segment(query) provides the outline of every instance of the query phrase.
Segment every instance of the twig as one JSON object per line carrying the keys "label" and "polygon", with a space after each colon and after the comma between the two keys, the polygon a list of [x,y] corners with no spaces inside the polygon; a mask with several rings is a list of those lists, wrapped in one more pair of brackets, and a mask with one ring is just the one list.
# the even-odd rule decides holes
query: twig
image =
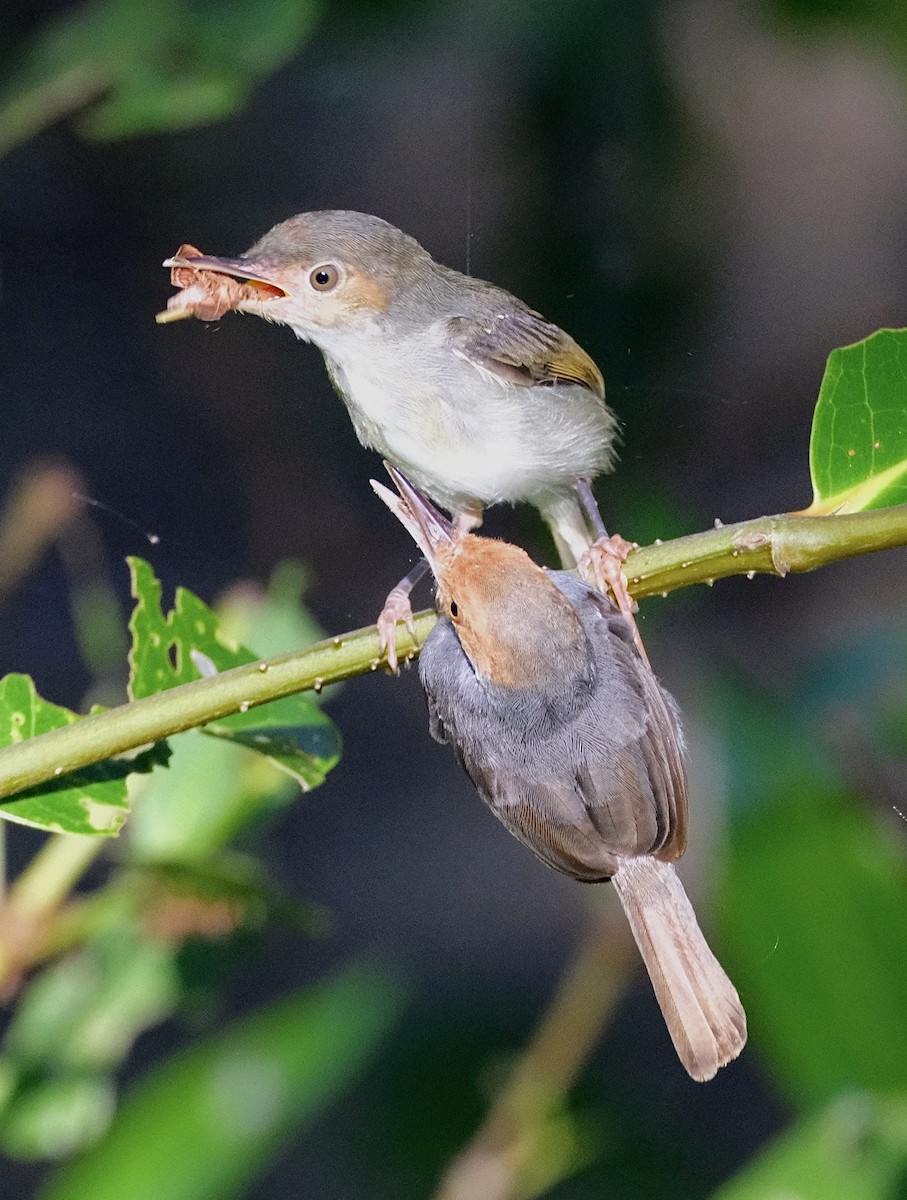
{"label": "twig", "polygon": [[[306,649],[233,669],[83,719],[70,725],[0,749],[0,799],[18,792],[183,731],[279,698],[372,671],[385,664],[374,626],[330,639]],[[852,556],[907,544],[907,504],[894,507],[838,517],[772,516],[723,527],[633,551],[626,564],[631,593],[640,598],[736,574],[769,573],[780,575],[813,569]],[[416,639],[412,639],[402,625],[398,627],[397,649],[401,660],[416,655],[437,617],[430,611],[416,616]]]}
{"label": "twig", "polygon": [[601,1033],[632,975],[639,958],[624,921],[603,923],[584,941],[527,1048],[522,1052],[507,1083],[499,1093],[479,1130],[448,1167],[433,1200],[508,1200],[540,1194],[577,1165],[568,1154],[547,1155],[549,1125],[563,1107],[564,1099],[600,1038]]}

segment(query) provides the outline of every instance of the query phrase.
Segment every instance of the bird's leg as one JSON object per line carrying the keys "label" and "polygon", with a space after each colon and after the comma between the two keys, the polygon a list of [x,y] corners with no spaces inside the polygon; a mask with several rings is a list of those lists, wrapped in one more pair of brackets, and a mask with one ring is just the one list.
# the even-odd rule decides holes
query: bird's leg
{"label": "bird's leg", "polygon": [[416,565],[389,593],[376,623],[378,631],[380,650],[386,654],[388,667],[395,675],[399,672],[396,648],[396,627],[401,620],[414,638],[416,632],[410,598],[411,592],[429,570],[429,563],[422,558]]}
{"label": "bird's leg", "polygon": [[[381,651],[386,654],[388,666],[394,674],[398,673],[398,660],[396,650],[396,627],[401,620],[414,638],[415,628],[410,598],[411,592],[429,570],[429,563],[423,558],[389,593],[376,623]],[[457,533],[467,533],[481,525],[483,517],[483,508],[472,504],[455,513],[453,525]]]}
{"label": "bird's leg", "polygon": [[603,592],[610,590],[619,610],[632,627],[637,647],[644,661],[648,664],[648,658],[634,616],[638,607],[630,595],[623,565],[634,545],[619,535],[609,535],[604,524],[589,482],[585,479],[577,479],[573,485],[596,538],[592,545],[583,553],[577,565],[580,574],[590,573],[597,587]]}
{"label": "bird's leg", "polygon": [[469,533],[480,527],[483,521],[483,507],[476,504],[466,506],[454,514],[453,522],[456,532],[464,534]]}

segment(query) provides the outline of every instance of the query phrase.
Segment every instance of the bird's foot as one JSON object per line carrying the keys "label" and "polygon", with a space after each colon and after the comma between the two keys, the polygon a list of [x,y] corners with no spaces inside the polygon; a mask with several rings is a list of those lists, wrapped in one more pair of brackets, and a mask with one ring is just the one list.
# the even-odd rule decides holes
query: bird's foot
{"label": "bird's foot", "polygon": [[377,622],[379,643],[382,654],[386,654],[387,665],[394,674],[399,674],[399,669],[396,644],[398,622],[402,621],[414,639],[416,635],[413,612],[410,601],[411,586],[405,586],[406,581],[389,592]]}
{"label": "bird's foot", "polygon": [[631,596],[623,566],[629,554],[637,546],[618,535],[599,537],[582,555],[577,567],[579,573],[592,581],[597,588],[605,594],[610,591],[619,610],[632,627],[637,646],[644,661],[649,662],[634,617],[639,608]]}

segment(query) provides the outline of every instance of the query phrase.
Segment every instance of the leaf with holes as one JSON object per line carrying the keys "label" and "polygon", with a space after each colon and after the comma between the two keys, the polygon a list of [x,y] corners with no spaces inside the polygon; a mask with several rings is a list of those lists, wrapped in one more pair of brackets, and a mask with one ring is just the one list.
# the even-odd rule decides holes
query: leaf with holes
{"label": "leaf with holes", "polygon": [[810,462],[814,499],[806,514],[819,515],[855,512],[907,502],[907,329],[884,329],[853,345],[837,349],[830,353],[814,416],[810,447]]}
{"label": "leaf with holes", "polygon": [[[22,792],[0,803],[0,817],[47,831],[110,836],[118,832],[127,815],[126,775],[142,765],[136,760],[111,760],[58,778],[46,784]],[[38,694],[30,677],[20,674],[11,674],[0,680],[0,745],[8,746],[39,734],[71,724],[78,720],[77,714],[42,699]]]}
{"label": "leaf with holes", "polygon": [[[138,699],[202,677],[256,661],[257,656],[243,646],[231,645],[221,636],[218,616],[188,589],[177,588],[173,610],[165,614],[162,607],[162,587],[148,563],[138,558],[129,558],[133,594],[137,602],[130,621],[132,644],[130,652],[130,696]],[[264,755],[289,774],[306,790],[319,785],[339,759],[341,741],[333,724],[308,697],[297,694],[213,722],[204,730],[211,735],[231,740]]]}

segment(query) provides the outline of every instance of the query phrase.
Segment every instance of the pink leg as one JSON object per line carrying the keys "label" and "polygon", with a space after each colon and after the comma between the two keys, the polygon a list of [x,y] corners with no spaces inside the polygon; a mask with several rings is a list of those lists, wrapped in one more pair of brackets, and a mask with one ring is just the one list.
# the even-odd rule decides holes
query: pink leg
{"label": "pink leg", "polygon": [[[395,675],[399,673],[398,659],[396,649],[396,626],[402,620],[411,634],[415,638],[415,628],[410,598],[413,589],[429,570],[429,563],[423,559],[392,589],[376,622],[381,650],[386,656],[388,666]],[[482,507],[469,506],[454,515],[454,528],[458,534],[465,534],[482,524]]]}
{"label": "pink leg", "polygon": [[582,556],[577,567],[580,574],[590,573],[598,589],[606,594],[610,591],[619,610],[631,626],[637,647],[644,662],[650,663],[634,617],[638,607],[630,595],[623,564],[630,552],[635,546],[619,535],[609,536],[604,525],[589,483],[585,480],[577,480],[574,485],[587,516],[597,535],[595,542]]}
{"label": "pink leg", "polygon": [[414,638],[415,628],[410,598],[413,588],[424,576],[430,567],[423,558],[389,593],[376,623],[378,631],[381,651],[386,654],[388,667],[395,674],[399,673],[396,645],[396,627],[401,620]]}

